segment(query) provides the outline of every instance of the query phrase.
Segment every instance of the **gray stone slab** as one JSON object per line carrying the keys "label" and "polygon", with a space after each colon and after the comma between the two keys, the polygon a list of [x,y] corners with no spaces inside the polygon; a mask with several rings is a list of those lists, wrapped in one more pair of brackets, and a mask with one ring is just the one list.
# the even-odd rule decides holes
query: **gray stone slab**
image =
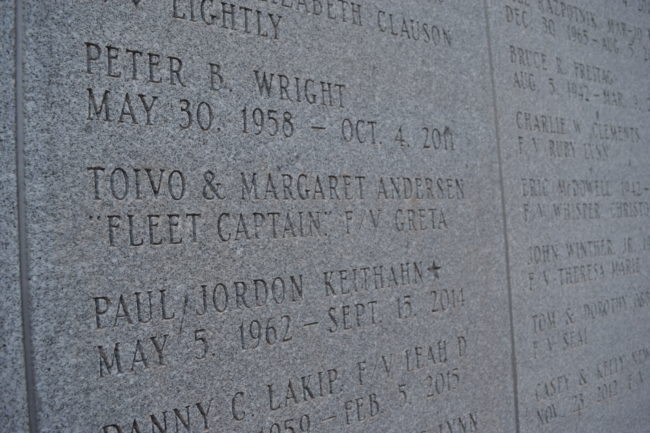
{"label": "gray stone slab", "polygon": [[650,16],[647,2],[574,1],[569,2],[523,1],[490,1],[491,29],[503,170],[513,306],[520,423],[522,432],[646,432],[650,423],[650,342],[650,309],[648,285],[649,240],[648,231],[650,177],[648,143],[650,135],[650,80],[649,76]]}
{"label": "gray stone slab", "polygon": [[13,1],[1,0],[0,5],[0,65],[0,84],[2,91],[0,107],[0,207],[2,214],[0,221],[0,285],[2,289],[2,298],[0,304],[0,379],[3,391],[0,401],[0,423],[5,431],[18,432],[27,431],[26,395],[21,308],[21,296],[19,280],[16,171],[15,98],[15,67],[14,56],[15,34],[14,18],[15,10]]}
{"label": "gray stone slab", "polygon": [[[266,433],[347,432],[648,432],[650,359],[649,219],[650,9],[647,0],[599,1],[486,0],[482,2],[297,0],[165,1],[142,0],[18,2],[0,1],[3,104],[0,108],[2,281],[0,364],[2,431],[120,433],[221,431]],[[25,197],[27,282],[29,367],[24,366],[18,223],[17,184]],[[24,77],[20,77],[25,138],[17,145],[15,117],[15,4],[24,8]],[[32,426],[28,424],[25,372],[34,380]],[[17,168],[16,148],[24,158],[24,173]]]}
{"label": "gray stone slab", "polygon": [[515,421],[507,286],[485,13],[470,2],[305,2],[246,1],[212,2],[125,0],[85,2],[63,0],[54,2],[26,1],[26,182],[38,432],[106,433],[208,431],[262,432],[296,431],[403,432],[513,431]]}

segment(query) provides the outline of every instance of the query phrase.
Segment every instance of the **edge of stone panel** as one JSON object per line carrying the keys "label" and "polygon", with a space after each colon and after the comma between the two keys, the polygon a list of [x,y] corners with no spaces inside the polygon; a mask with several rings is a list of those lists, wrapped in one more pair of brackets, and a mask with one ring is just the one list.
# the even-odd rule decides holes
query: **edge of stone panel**
{"label": "edge of stone panel", "polygon": [[18,32],[16,24],[17,1],[13,0],[0,0],[0,82],[2,98],[0,98],[0,207],[1,211],[0,224],[0,286],[3,292],[0,301],[0,380],[3,390],[0,400],[0,423],[2,431],[13,432],[28,432],[29,430],[24,348],[20,261],[17,161],[16,156],[17,147],[16,120],[16,36]]}

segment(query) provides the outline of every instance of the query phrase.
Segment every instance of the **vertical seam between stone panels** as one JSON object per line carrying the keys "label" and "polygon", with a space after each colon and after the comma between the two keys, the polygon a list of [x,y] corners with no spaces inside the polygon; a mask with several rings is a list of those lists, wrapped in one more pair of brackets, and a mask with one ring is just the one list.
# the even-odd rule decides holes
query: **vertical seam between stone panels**
{"label": "vertical seam between stone panels", "polygon": [[26,227],[25,165],[24,156],[24,134],[25,130],[24,115],[24,84],[23,77],[24,53],[23,0],[15,0],[15,48],[14,56],[15,68],[15,124],[17,201],[19,260],[23,345],[25,373],[29,432],[34,433],[38,432],[37,421],[32,343],[31,322],[31,302],[29,286],[29,269]]}
{"label": "vertical seam between stone panels", "polygon": [[517,361],[515,347],[512,288],[510,270],[510,257],[508,237],[504,181],[502,162],[501,143],[501,137],[499,125],[499,111],[497,106],[496,83],[494,69],[494,63],[488,7],[488,0],[484,0],[484,11],[485,15],[490,73],[492,92],[493,113],[495,126],[496,142],[498,162],[499,182],[500,186],[503,229],[505,248],[505,260],[507,281],[510,330],[511,354],[511,362],[513,381],[513,385],[515,424],[516,432],[520,433],[519,409],[518,388]]}

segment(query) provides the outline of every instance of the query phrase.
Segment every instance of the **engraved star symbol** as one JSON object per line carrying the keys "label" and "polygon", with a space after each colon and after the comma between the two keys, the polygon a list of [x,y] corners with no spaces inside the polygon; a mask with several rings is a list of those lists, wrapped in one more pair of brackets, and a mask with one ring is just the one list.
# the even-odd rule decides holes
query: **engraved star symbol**
{"label": "engraved star symbol", "polygon": [[427,268],[428,271],[432,272],[435,278],[438,279],[440,278],[438,271],[441,269],[441,266],[438,266],[434,260],[431,267]]}

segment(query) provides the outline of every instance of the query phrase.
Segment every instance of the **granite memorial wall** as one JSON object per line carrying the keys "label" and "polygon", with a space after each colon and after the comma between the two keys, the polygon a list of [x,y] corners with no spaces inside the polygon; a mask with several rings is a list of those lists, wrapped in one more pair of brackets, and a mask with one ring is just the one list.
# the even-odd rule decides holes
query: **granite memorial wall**
{"label": "granite memorial wall", "polygon": [[226,432],[259,433],[378,432],[446,433],[485,432],[650,432],[650,122],[650,3],[646,0],[496,0],[474,1],[428,0],[102,0],[2,1],[2,119],[2,321],[2,432],[136,433]]}

